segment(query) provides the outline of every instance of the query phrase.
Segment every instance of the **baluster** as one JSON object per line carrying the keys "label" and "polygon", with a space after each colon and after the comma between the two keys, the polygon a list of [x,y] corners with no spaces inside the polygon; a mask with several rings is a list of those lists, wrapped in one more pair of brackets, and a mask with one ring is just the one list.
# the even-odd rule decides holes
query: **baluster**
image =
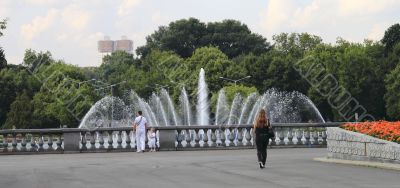
{"label": "baluster", "polygon": [[125,149],[131,149],[131,144],[130,146],[131,142],[131,137],[130,136],[131,130],[127,130],[126,132],[125,130],[126,136],[126,140],[125,138],[126,145]]}
{"label": "baluster", "polygon": [[108,142],[107,140],[108,145],[107,149],[109,150],[113,149],[113,131],[109,131],[111,130],[107,131],[108,135]]}
{"label": "baluster", "polygon": [[86,131],[82,131],[81,134],[81,146],[82,144],[81,149],[82,151],[86,151],[87,149],[87,145],[86,147],[87,142],[86,137]]}
{"label": "baluster", "polygon": [[193,138],[195,138],[194,142],[195,140],[195,145],[194,146],[195,148],[200,147],[199,140],[200,142],[199,133],[199,129],[195,129],[194,132],[195,130],[195,137]]}
{"label": "baluster", "polygon": [[90,139],[90,150],[95,150],[96,148],[95,143],[96,145],[96,137],[95,136],[96,132],[94,131],[90,131],[90,136],[91,134]]}
{"label": "baluster", "polygon": [[313,145],[318,145],[319,143],[318,138],[319,138],[317,130],[315,129],[313,132]]}
{"label": "baluster", "polygon": [[229,134],[228,132],[229,145],[227,146],[235,146],[234,142],[235,136],[234,137],[235,132],[234,134],[234,129],[229,130],[229,129],[228,127]]}
{"label": "baluster", "polygon": [[282,128],[278,129],[279,133],[278,132],[279,138],[279,145],[285,145],[284,140],[285,135],[285,131],[284,128]]}
{"label": "baluster", "polygon": [[44,150],[43,146],[44,144],[43,136],[42,133],[40,133],[39,138],[39,142],[38,143],[39,147],[38,148],[38,152],[43,152]]}
{"label": "baluster", "polygon": [[296,132],[297,143],[295,144],[300,145],[304,144],[303,143],[302,141],[303,135],[303,130],[299,129],[297,129]]}
{"label": "baluster", "polygon": [[251,146],[252,145],[251,142],[251,131],[250,133],[251,129],[249,128],[245,128],[246,132],[245,136],[246,142],[245,146]]}
{"label": "baluster", "polygon": [[26,145],[27,147],[26,137],[25,139],[26,135],[27,134],[23,133],[20,135],[22,136],[21,147],[21,151],[27,151]]}
{"label": "baluster", "polygon": [[217,146],[216,141],[217,143],[217,138],[216,133],[217,129],[210,129],[211,131],[211,147],[216,147]]}
{"label": "baluster", "polygon": [[117,138],[118,136],[117,141],[117,147],[118,149],[122,149],[122,131],[118,131],[117,134]]}
{"label": "baluster", "polygon": [[47,141],[48,146],[47,151],[54,151],[53,144],[53,135],[51,134],[49,134],[48,139],[48,143]]}
{"label": "baluster", "polygon": [[30,138],[30,144],[29,142],[30,148],[29,150],[30,152],[37,151],[37,148],[35,140],[33,133]]}
{"label": "baluster", "polygon": [[210,129],[203,129],[204,133],[203,140],[204,144],[203,142],[203,147],[208,148],[209,147],[208,140],[208,132],[210,132]]}
{"label": "baluster", "polygon": [[104,145],[105,141],[104,143],[103,132],[104,131],[98,131],[98,133],[97,131],[98,135],[99,145],[100,143],[99,149],[104,149],[105,148]]}
{"label": "baluster", "polygon": [[225,147],[226,145],[226,141],[225,143],[226,139],[226,133],[225,135],[226,129],[225,128],[221,128],[219,132],[220,136],[221,143],[222,144],[220,145]]}
{"label": "baluster", "polygon": [[278,135],[278,131],[277,130],[278,128],[273,127],[273,131],[275,134],[274,133],[275,136],[271,138],[271,146],[273,146],[277,145],[276,142],[276,138]]}
{"label": "baluster", "polygon": [[7,152],[8,150],[8,142],[7,137],[8,135],[7,134],[3,134],[3,143],[2,144],[3,148],[3,152]]}
{"label": "baluster", "polygon": [[293,145],[293,130],[294,129],[290,128],[288,130],[288,143],[286,144],[290,145]]}
{"label": "baluster", "polygon": [[237,146],[243,146],[243,141],[242,143],[243,139],[243,130],[245,129],[241,128],[236,130],[238,130],[238,131],[237,135],[238,133],[237,141],[238,139]]}
{"label": "baluster", "polygon": [[306,128],[304,135],[304,136],[306,140],[305,145],[309,145],[308,146],[311,144],[310,139],[310,132],[308,128]]}
{"label": "baluster", "polygon": [[191,144],[191,138],[192,140],[191,136],[192,137],[190,133],[190,130],[187,130],[185,134],[187,135],[185,135],[186,137],[186,147],[188,148],[192,147]]}
{"label": "baluster", "polygon": [[326,130],[323,130],[322,133],[322,145],[326,145],[327,143],[327,137]]}
{"label": "baluster", "polygon": [[177,131],[177,148],[183,148],[182,142],[184,137],[185,136],[181,134],[184,132],[180,129],[178,130]]}
{"label": "baluster", "polygon": [[58,139],[56,143],[57,146],[56,151],[62,151],[63,150],[62,145],[62,134],[59,134],[58,137]]}
{"label": "baluster", "polygon": [[18,143],[17,142],[17,135],[18,134],[14,133],[12,135],[12,150],[10,151],[15,152],[17,151],[17,147]]}

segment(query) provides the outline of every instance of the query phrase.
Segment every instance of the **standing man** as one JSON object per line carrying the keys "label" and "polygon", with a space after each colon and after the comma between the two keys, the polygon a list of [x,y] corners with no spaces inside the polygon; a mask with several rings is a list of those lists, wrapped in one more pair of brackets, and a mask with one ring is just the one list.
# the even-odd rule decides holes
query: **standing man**
{"label": "standing man", "polygon": [[147,121],[145,117],[142,116],[142,111],[138,111],[137,113],[137,117],[135,119],[133,127],[136,132],[136,141],[137,151],[138,153],[143,152],[144,152],[145,148],[145,141],[147,125]]}

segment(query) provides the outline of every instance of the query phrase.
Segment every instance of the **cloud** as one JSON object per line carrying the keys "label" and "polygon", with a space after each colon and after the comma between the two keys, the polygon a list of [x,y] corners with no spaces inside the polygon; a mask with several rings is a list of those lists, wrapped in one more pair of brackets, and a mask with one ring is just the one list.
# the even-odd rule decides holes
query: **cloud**
{"label": "cloud", "polygon": [[8,0],[4,0],[0,1],[0,19],[4,19],[4,18],[8,17],[9,11],[9,7],[10,1]]}
{"label": "cloud", "polygon": [[385,10],[389,8],[398,6],[400,5],[400,1],[396,0],[378,0],[380,1],[372,0],[339,0],[338,3],[339,14],[342,15],[352,15],[356,14],[363,15],[373,13],[377,13]]}
{"label": "cloud", "polygon": [[267,6],[267,10],[263,13],[263,17],[261,23],[262,27],[266,29],[271,29],[273,30],[279,27],[282,23],[287,22],[290,17],[289,15],[293,10],[293,5],[292,1],[288,0],[270,0]]}
{"label": "cloud", "polygon": [[28,41],[30,41],[35,37],[41,33],[45,31],[50,27],[52,26],[55,20],[59,13],[59,11],[54,9],[50,9],[52,10],[49,10],[46,16],[38,16],[33,19],[31,23],[25,24],[21,26],[20,31],[22,37]]}
{"label": "cloud", "polygon": [[118,11],[118,15],[120,16],[124,16],[128,14],[137,6],[143,1],[141,0],[123,0],[123,1],[120,5]]}
{"label": "cloud", "polygon": [[78,5],[74,4],[65,8],[62,13],[62,19],[65,24],[66,25],[70,28],[78,30],[80,30],[86,27],[88,24],[90,20],[90,16],[89,12],[82,10]]}
{"label": "cloud", "polygon": [[361,41],[366,38],[377,39],[380,37],[382,32],[388,24],[381,23],[387,23],[392,16],[391,13],[397,11],[400,6],[400,1],[392,0],[383,0],[379,1],[369,0],[340,0],[336,1],[330,0],[315,0],[305,1],[283,0],[270,0],[267,4],[266,8],[262,11],[259,26],[263,29],[262,33],[268,37],[281,32],[307,32],[313,34],[322,34],[321,37],[329,42],[334,42],[338,36],[342,37],[347,40],[356,41]]}
{"label": "cloud", "polygon": [[388,27],[390,27],[391,24],[389,23],[377,23],[379,24],[374,24],[372,27],[371,31],[369,33],[367,38],[373,40],[381,40],[383,38],[384,34],[384,33]]}
{"label": "cloud", "polygon": [[25,0],[25,3],[32,5],[49,5],[53,4],[57,2],[56,0]]}

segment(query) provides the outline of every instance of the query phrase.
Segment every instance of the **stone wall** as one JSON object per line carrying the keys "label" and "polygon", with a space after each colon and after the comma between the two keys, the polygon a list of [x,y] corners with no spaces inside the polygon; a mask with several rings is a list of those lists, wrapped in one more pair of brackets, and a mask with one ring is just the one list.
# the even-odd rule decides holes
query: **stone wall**
{"label": "stone wall", "polygon": [[349,131],[336,127],[328,127],[327,130],[327,140],[328,158],[332,158],[350,160],[372,161],[379,162],[397,163],[400,164],[400,144],[379,139],[363,134],[355,132]]}

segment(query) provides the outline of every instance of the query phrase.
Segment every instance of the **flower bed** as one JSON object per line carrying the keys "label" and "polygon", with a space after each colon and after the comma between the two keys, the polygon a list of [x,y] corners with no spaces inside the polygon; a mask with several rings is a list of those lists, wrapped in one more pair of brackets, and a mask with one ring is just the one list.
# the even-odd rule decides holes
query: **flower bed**
{"label": "flower bed", "polygon": [[381,139],[390,141],[395,142],[400,144],[400,121],[395,122],[381,121],[377,121],[375,122],[366,122],[352,123],[348,123],[344,124],[341,128],[343,128],[347,130],[361,133],[365,134]]}

